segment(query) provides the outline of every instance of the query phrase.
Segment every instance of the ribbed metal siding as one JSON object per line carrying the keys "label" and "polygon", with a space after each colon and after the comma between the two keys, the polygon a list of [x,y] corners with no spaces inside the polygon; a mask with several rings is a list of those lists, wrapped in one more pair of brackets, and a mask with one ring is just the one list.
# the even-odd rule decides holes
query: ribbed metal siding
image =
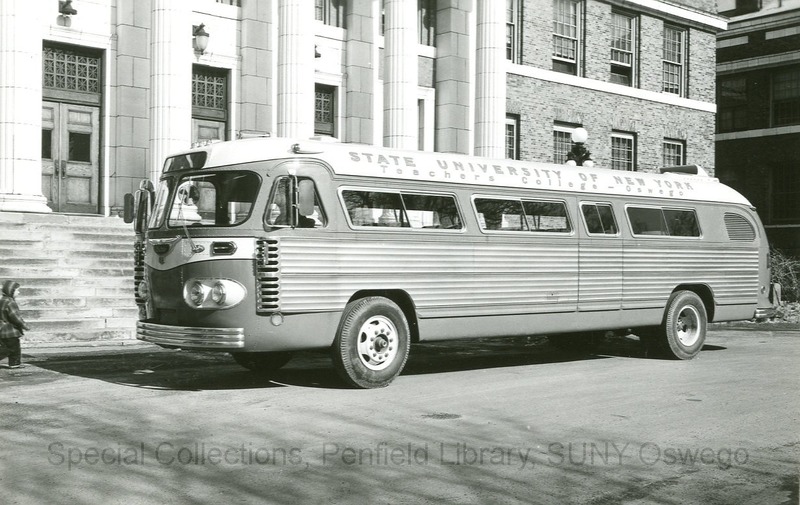
{"label": "ribbed metal siding", "polygon": [[280,282],[279,245],[277,240],[259,239],[256,246],[256,313],[270,313],[278,311],[281,307],[280,298]]}
{"label": "ribbed metal siding", "polygon": [[756,238],[756,233],[752,224],[743,216],[733,213],[724,213],[724,219],[726,228],[729,239],[733,241],[754,241]]}
{"label": "ribbed metal siding", "polygon": [[574,310],[577,304],[577,273],[578,255],[577,242],[572,240],[554,241],[539,245],[530,243],[478,244],[459,242],[412,242],[367,240],[291,240],[283,238],[281,242],[281,308],[286,311],[340,310],[355,291],[367,289],[403,289],[410,294],[420,315],[465,315]]}
{"label": "ribbed metal siding", "polygon": [[710,287],[718,304],[754,303],[757,299],[758,287],[758,253],[757,249],[701,248],[698,243],[695,247],[673,248],[641,246],[637,248],[626,249],[624,253],[623,306],[629,308],[665,303],[674,287],[681,284],[705,284]]}

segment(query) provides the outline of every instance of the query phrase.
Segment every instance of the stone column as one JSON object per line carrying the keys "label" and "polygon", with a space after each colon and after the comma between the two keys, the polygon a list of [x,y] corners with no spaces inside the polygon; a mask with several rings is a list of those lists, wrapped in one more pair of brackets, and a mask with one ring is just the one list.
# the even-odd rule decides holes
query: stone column
{"label": "stone column", "polygon": [[418,112],[417,99],[418,77],[418,59],[417,50],[418,42],[416,1],[411,8],[407,0],[385,0],[385,50],[384,59],[385,65],[384,88],[384,146],[389,147],[416,150],[418,146]]}
{"label": "stone column", "polygon": [[40,11],[25,0],[1,0],[0,5],[0,211],[35,212],[51,212],[41,191],[42,65],[42,44]]}
{"label": "stone column", "polygon": [[504,141],[506,103],[505,40],[505,3],[494,0],[477,0],[476,54],[475,143],[475,155],[496,158],[505,158]]}
{"label": "stone column", "polygon": [[149,163],[150,178],[155,182],[160,176],[165,158],[171,154],[191,147],[191,84],[193,51],[192,42],[191,8],[188,0],[153,0],[151,36],[150,150]]}
{"label": "stone column", "polygon": [[277,115],[277,137],[308,138],[314,135],[314,39],[311,27],[314,19],[313,1],[305,0],[279,0],[278,11]]}
{"label": "stone column", "polygon": [[373,144],[373,113],[375,73],[377,72],[377,62],[373,61],[373,46],[375,42],[372,8],[372,0],[351,0],[346,3],[345,10],[347,33],[345,58],[346,88],[347,98],[345,102],[345,142]]}
{"label": "stone column", "polygon": [[437,56],[435,63],[436,111],[436,141],[437,151],[470,154],[471,136],[473,132],[470,123],[470,104],[468,99],[470,92],[469,12],[471,8],[470,2],[462,2],[458,0],[438,1],[436,40]]}

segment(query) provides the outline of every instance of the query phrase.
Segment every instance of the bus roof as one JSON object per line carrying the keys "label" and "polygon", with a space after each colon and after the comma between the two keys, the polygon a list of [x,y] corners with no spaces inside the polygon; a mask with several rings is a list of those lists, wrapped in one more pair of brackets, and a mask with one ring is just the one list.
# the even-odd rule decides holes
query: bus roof
{"label": "bus roof", "polygon": [[[191,153],[207,152],[202,168],[219,167],[242,163],[280,159],[305,158],[318,159],[328,164],[335,174],[389,179],[455,183],[470,185],[535,189],[603,195],[621,195],[742,204],[750,206],[746,198],[717,179],[703,175],[690,175],[684,166],[674,172],[657,173],[620,171],[594,167],[590,168],[537,162],[475,157],[458,154],[400,150],[367,145],[281,138],[252,138],[240,140],[214,143],[175,155],[179,157]],[[705,174],[698,166],[697,174]]]}

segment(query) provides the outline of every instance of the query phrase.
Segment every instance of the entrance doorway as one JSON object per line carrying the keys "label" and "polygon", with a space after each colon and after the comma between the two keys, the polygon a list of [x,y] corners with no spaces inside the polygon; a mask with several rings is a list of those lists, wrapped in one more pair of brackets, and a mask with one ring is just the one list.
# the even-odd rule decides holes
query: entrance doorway
{"label": "entrance doorway", "polygon": [[42,191],[48,202],[48,206],[55,212],[74,213],[98,213],[99,166],[99,121],[100,107],[43,101],[42,114]]}

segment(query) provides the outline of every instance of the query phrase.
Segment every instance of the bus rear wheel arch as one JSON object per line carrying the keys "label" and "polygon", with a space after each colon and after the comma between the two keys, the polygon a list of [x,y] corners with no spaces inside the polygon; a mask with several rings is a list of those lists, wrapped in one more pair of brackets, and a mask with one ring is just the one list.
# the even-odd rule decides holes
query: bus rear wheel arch
{"label": "bus rear wheel arch", "polygon": [[680,290],[673,293],[667,304],[664,320],[659,330],[658,338],[662,348],[668,357],[685,360],[694,358],[701,350],[705,341],[708,322],[708,317],[706,307],[701,297],[693,291],[687,290]]}
{"label": "bus rear wheel arch", "polygon": [[332,348],[332,361],[337,372],[349,385],[363,389],[386,387],[400,374],[408,358],[411,334],[406,316],[398,305],[390,299],[379,296],[370,296],[351,301],[345,308]]}

